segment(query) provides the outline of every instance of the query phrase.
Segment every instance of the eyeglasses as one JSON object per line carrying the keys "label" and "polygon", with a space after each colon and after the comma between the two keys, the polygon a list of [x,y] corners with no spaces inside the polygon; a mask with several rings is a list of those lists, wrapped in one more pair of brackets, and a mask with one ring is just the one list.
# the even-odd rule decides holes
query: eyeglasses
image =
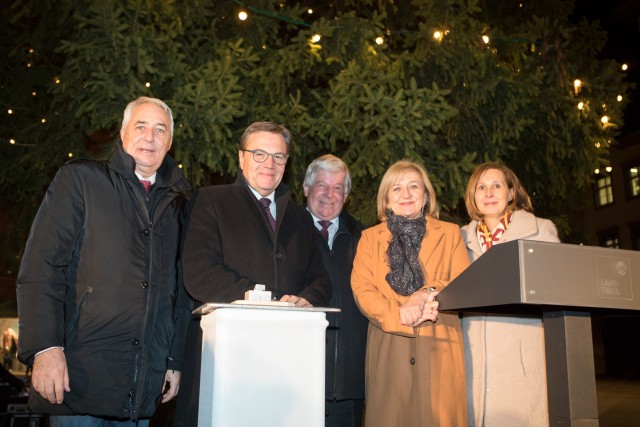
{"label": "eyeglasses", "polygon": [[254,160],[259,163],[264,163],[270,155],[272,157],[275,164],[280,165],[285,165],[290,155],[283,153],[277,153],[271,154],[259,149],[255,150],[240,149],[240,151],[252,153]]}

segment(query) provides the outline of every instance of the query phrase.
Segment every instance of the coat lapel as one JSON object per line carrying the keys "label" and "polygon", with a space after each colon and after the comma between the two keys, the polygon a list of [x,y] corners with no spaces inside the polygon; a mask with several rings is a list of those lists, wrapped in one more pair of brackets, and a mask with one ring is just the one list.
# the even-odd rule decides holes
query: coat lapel
{"label": "coat lapel", "polygon": [[433,253],[442,240],[443,236],[440,223],[437,219],[428,217],[427,220],[427,233],[430,237],[429,239],[423,238],[420,250],[419,258],[422,264],[426,279],[427,268],[426,268]]}

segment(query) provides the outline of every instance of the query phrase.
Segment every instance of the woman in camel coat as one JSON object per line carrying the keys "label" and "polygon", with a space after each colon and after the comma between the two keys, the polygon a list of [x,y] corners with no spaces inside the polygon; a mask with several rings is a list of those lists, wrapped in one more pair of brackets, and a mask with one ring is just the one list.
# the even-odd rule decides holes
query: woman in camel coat
{"label": "woman in camel coat", "polygon": [[439,313],[434,296],[469,265],[469,259],[459,229],[456,225],[438,220],[438,210],[434,190],[423,167],[409,161],[400,161],[389,168],[382,180],[378,194],[378,213],[382,223],[364,231],[357,250],[352,273],[352,287],[357,304],[364,315],[369,319],[366,366],[365,427],[465,426],[467,422],[464,360],[460,322],[457,313]]}

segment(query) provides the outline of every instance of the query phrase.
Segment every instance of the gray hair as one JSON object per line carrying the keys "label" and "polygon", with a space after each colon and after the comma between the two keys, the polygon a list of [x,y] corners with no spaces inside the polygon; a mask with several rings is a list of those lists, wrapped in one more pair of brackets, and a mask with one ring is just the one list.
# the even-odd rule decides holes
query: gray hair
{"label": "gray hair", "polygon": [[285,127],[281,125],[271,122],[265,121],[267,122],[255,122],[248,126],[245,130],[240,140],[240,149],[246,149],[246,141],[248,137],[255,133],[260,132],[266,132],[278,134],[282,136],[285,141],[287,148],[287,150],[292,141],[292,136],[290,131]]}
{"label": "gray hair", "polygon": [[142,96],[131,102],[127,106],[124,111],[122,123],[122,129],[126,129],[127,126],[133,114],[134,109],[141,105],[145,104],[150,103],[154,104],[166,111],[169,117],[170,121],[170,135],[173,140],[174,124],[173,115],[171,110],[166,103],[159,99],[155,98],[146,97]]}
{"label": "gray hair", "polygon": [[306,171],[304,183],[307,187],[311,187],[315,182],[318,170],[321,170],[332,173],[338,173],[343,172],[345,173],[344,184],[344,194],[348,195],[351,188],[351,178],[349,170],[345,162],[339,158],[331,154],[326,154],[312,161]]}

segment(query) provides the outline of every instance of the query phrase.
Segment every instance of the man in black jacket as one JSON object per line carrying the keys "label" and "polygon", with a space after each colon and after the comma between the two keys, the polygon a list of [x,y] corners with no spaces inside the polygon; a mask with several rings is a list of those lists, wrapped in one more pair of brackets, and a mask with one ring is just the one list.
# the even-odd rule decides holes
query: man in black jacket
{"label": "man in black jacket", "polygon": [[304,193],[307,198],[307,208],[313,219],[318,231],[323,238],[319,241],[322,250],[324,265],[330,275],[332,287],[330,306],[340,308],[341,312],[337,314],[328,313],[329,326],[327,330],[326,360],[325,403],[326,412],[325,425],[333,427],[360,427],[362,423],[364,392],[364,364],[368,321],[361,313],[355,303],[350,284],[352,265],[359,239],[364,226],[342,209],[351,189],[351,178],[347,165],[338,157],[328,154],[314,160],[307,169],[304,184]]}
{"label": "man in black jacket", "polygon": [[173,135],[173,117],[169,107],[158,99],[141,97],[129,104],[124,112],[120,138],[109,161],[74,161],[62,166],[49,187],[34,221],[26,246],[17,281],[19,321],[19,358],[33,368],[29,406],[33,412],[51,414],[50,427],[101,426],[108,420],[110,426],[146,426],[160,400],[167,401],[176,395],[179,383],[185,332],[190,316],[190,301],[180,281],[177,267],[182,220],[190,188],[175,161],[168,154]]}
{"label": "man in black jacket", "polygon": [[[298,307],[327,306],[330,296],[329,278],[323,266],[320,250],[315,240],[319,238],[306,211],[292,201],[289,189],[281,182],[288,157],[291,134],[285,127],[269,122],[256,122],[248,127],[241,138],[238,155],[240,168],[235,184],[204,187],[196,191],[189,205],[188,220],[183,247],[183,265],[185,286],[198,305],[203,302],[216,302],[227,303],[243,299],[245,292],[254,288],[256,284],[263,284],[278,300],[292,302]],[[194,358],[185,364],[182,389],[177,404],[174,426],[194,427],[198,423],[201,335],[198,320],[190,323],[187,344],[187,353]]]}

